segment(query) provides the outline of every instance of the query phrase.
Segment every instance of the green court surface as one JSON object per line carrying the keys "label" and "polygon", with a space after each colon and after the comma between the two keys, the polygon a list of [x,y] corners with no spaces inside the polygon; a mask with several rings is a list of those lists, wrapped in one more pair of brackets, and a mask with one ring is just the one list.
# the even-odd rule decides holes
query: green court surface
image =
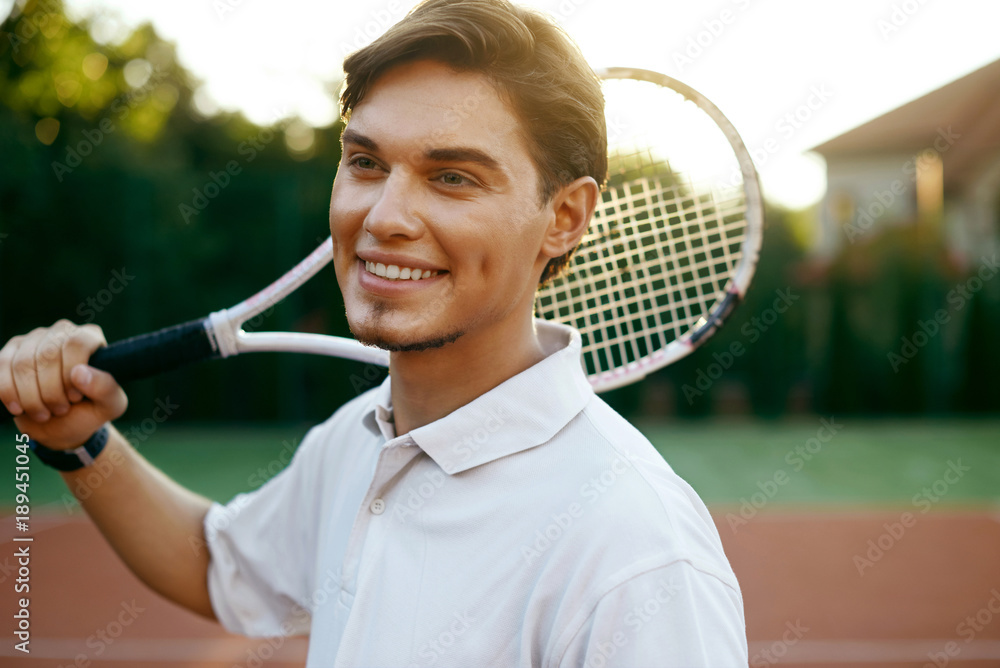
{"label": "green court surface", "polygon": [[776,504],[907,506],[917,504],[922,510],[926,501],[935,507],[953,505],[1000,505],[1000,420],[962,421],[903,421],[818,418],[793,422],[765,422],[709,424],[693,422],[667,425],[639,425],[677,472],[690,482],[708,504],[739,503],[757,493],[778,490],[768,500]]}
{"label": "green court surface", "polygon": [[[764,500],[770,505],[848,506],[1000,506],[1000,420],[887,421],[817,418],[784,423],[712,421],[638,424],[674,468],[712,505],[739,504],[749,499],[759,507]],[[256,488],[285,465],[307,426],[253,428],[245,426],[175,427],[165,424],[148,436],[136,429],[133,439],[144,456],[187,487],[220,501]],[[32,457],[30,465],[30,496],[32,511],[51,511],[75,506],[59,476]],[[1,430],[0,506],[11,508],[15,495],[15,433],[8,428]]]}

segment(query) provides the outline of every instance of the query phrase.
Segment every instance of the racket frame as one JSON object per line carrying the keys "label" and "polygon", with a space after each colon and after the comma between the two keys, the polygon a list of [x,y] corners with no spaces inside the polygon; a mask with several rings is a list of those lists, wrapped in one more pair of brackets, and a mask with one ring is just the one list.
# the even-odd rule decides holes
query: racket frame
{"label": "racket frame", "polygon": [[721,111],[703,95],[686,84],[659,72],[637,68],[611,67],[596,71],[601,80],[629,79],[648,82],[670,89],[696,105],[710,117],[724,134],[738,162],[741,173],[746,214],[746,232],[740,247],[740,258],[732,275],[724,288],[725,296],[717,302],[708,314],[702,317],[686,332],[666,345],[634,361],[615,368],[589,375],[590,382],[597,393],[616,389],[640,380],[648,375],[689,355],[711,337],[727,319],[746,294],[758,264],[764,228],[763,198],[755,166],[749,153],[735,127]]}
{"label": "racket frame", "polygon": [[[686,84],[659,72],[635,68],[613,67],[596,71],[601,80],[628,79],[650,82],[676,92],[708,114],[725,136],[738,162],[742,176],[747,228],[741,246],[739,263],[725,288],[725,296],[689,330],[666,346],[625,365],[590,375],[589,379],[596,392],[612,390],[640,380],[647,375],[688,355],[710,338],[726,320],[745,295],[757,266],[763,235],[763,200],[755,167],[751,157],[737,131],[725,115],[706,97]],[[310,279],[333,259],[332,238],[327,238],[321,245],[275,282],[236,306],[209,314],[206,325],[218,357],[224,358],[248,352],[293,352],[340,357],[383,366],[388,366],[389,355],[386,351],[363,345],[354,339],[325,335],[291,332],[246,332],[241,328],[244,323],[276,305]]]}
{"label": "racket frame", "polygon": [[[215,312],[204,318],[116,342],[95,352],[90,361],[91,365],[109,372],[120,382],[144,378],[197,361],[254,352],[294,352],[339,357],[382,366],[388,366],[389,352],[364,345],[350,338],[299,332],[245,332],[242,327],[249,320],[272,308],[330,263],[333,257],[332,237],[328,239],[272,284],[235,306]],[[724,133],[738,160],[743,180],[747,231],[741,245],[741,258],[725,289],[725,296],[688,331],[662,348],[640,359],[618,368],[590,375],[589,379],[596,392],[604,392],[639,380],[654,371],[683,358],[705,342],[725,321],[746,293],[757,264],[763,235],[763,209],[761,192],[752,159],[734,127],[715,105],[694,89],[668,76],[648,70],[616,67],[597,71],[601,79],[638,79],[670,88],[695,104],[707,113]]]}
{"label": "racket frame", "polygon": [[230,308],[211,313],[208,317],[206,326],[213,341],[219,357],[224,358],[244,353],[257,352],[291,352],[340,357],[383,366],[388,366],[388,352],[364,345],[353,339],[309,333],[289,332],[246,332],[241,328],[247,321],[274,307],[301,286],[333,260],[332,237],[328,238],[294,267],[273,283],[246,300]]}

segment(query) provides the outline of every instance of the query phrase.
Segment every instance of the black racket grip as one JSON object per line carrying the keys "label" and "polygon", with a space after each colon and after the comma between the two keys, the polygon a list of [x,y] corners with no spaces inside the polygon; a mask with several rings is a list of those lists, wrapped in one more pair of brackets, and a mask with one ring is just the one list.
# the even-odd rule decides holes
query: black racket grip
{"label": "black racket grip", "polygon": [[[88,361],[89,365],[108,372],[120,383],[146,378],[195,362],[214,358],[219,356],[207,329],[208,319],[204,318],[118,341],[97,350]],[[10,415],[4,406],[0,403],[0,421],[9,419]]]}
{"label": "black racket grip", "polygon": [[119,341],[99,349],[92,356],[88,364],[111,374],[120,383],[147,378],[195,362],[209,359],[218,356],[208,332],[207,318],[184,323]]}

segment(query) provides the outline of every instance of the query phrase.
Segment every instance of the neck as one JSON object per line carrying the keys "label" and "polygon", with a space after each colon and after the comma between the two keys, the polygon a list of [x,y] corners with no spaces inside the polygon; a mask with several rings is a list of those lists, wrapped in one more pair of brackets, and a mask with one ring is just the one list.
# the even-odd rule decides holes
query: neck
{"label": "neck", "polygon": [[445,416],[542,360],[545,355],[529,316],[485,333],[467,333],[455,341],[440,348],[417,352],[392,353],[390,357],[391,392],[396,433],[402,435]]}

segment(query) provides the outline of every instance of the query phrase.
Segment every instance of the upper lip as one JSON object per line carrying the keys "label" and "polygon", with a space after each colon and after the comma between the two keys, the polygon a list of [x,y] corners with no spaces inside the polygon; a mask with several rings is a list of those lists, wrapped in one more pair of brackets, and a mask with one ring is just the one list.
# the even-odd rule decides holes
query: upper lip
{"label": "upper lip", "polygon": [[406,268],[434,271],[446,271],[440,267],[422,260],[394,254],[371,250],[360,251],[356,254],[360,259],[366,262],[380,263],[387,266],[395,265],[401,268],[408,267]]}

